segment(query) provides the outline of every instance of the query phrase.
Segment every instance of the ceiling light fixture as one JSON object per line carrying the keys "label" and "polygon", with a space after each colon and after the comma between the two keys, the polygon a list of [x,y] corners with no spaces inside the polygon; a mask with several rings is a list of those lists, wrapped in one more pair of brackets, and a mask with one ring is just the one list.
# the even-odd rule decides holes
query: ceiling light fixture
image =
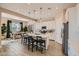
{"label": "ceiling light fixture", "polygon": [[58,7],[55,8],[58,9]]}
{"label": "ceiling light fixture", "polygon": [[35,14],[39,13],[35,10],[33,10]]}
{"label": "ceiling light fixture", "polygon": [[37,10],[34,10],[34,14],[36,11]]}
{"label": "ceiling light fixture", "polygon": [[51,8],[48,8],[49,11]]}
{"label": "ceiling light fixture", "polygon": [[40,7],[40,19],[39,17],[40,21],[42,19],[41,14],[42,16],[41,12],[42,14],[42,9],[44,8]]}
{"label": "ceiling light fixture", "polygon": [[29,15],[31,12],[28,12]]}
{"label": "ceiling light fixture", "polygon": [[40,11],[42,9],[40,6]]}
{"label": "ceiling light fixture", "polygon": [[27,3],[27,5],[31,5],[31,3]]}

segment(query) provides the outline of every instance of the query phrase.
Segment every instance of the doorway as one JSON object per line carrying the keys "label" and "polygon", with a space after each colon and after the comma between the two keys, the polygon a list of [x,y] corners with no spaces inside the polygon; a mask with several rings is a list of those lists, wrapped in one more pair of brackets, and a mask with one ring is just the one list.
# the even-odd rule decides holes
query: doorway
{"label": "doorway", "polygon": [[66,56],[68,56],[68,40],[69,36],[68,38],[69,34],[69,22],[65,22],[67,23],[63,23],[64,28],[63,29],[63,51]]}

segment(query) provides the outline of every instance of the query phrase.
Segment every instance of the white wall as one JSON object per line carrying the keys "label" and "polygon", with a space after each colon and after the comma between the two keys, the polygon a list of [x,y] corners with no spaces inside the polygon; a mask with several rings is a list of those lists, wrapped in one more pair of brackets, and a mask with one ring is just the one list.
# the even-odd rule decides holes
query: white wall
{"label": "white wall", "polygon": [[47,30],[55,29],[55,21],[49,21],[47,22],[35,23],[34,26],[34,31],[38,31],[41,30],[42,26],[47,26]]}
{"label": "white wall", "polygon": [[62,40],[63,38],[61,36],[62,32],[60,31],[63,30],[63,16],[61,16],[61,17],[56,19],[56,26],[55,31],[56,29],[55,33],[56,39],[55,37],[56,41],[57,42],[59,43],[62,44]]}
{"label": "white wall", "polygon": [[9,20],[5,18],[1,18],[1,25],[5,23],[6,24],[7,24],[7,20]]}
{"label": "white wall", "polygon": [[[68,47],[68,55],[79,55],[79,45],[78,47],[79,43],[79,15],[78,17],[79,13],[79,6],[78,6],[68,9],[69,17],[69,34]],[[78,3],[78,5],[79,5],[79,4]]]}
{"label": "white wall", "polygon": [[[34,31],[34,33],[40,33],[40,31],[42,28],[42,26],[46,26],[47,28],[47,30],[54,30],[55,28],[55,21],[47,21],[49,22],[45,22],[35,23],[33,27]],[[48,35],[48,39],[54,40],[55,39],[54,36],[54,32],[52,33],[47,32],[46,35],[47,37]]]}
{"label": "white wall", "polygon": [[61,29],[63,29],[63,24],[62,26],[63,20],[63,14],[61,13],[60,17],[56,18],[55,21],[51,21],[38,23],[34,24],[34,31],[36,32],[37,31],[38,33],[39,29],[40,31],[42,26],[47,26],[47,28],[48,30],[53,29],[51,30],[55,29],[55,32],[53,33],[52,34],[51,38],[52,36],[52,40],[54,40],[59,43],[62,44]]}

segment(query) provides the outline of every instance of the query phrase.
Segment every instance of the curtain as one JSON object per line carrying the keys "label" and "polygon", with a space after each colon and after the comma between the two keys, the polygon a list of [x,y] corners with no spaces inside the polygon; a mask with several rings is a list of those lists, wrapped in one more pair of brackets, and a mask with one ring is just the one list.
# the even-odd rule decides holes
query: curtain
{"label": "curtain", "polygon": [[9,20],[7,22],[7,36],[5,37],[10,38],[10,32],[11,34],[10,27],[10,23],[13,21]]}
{"label": "curtain", "polygon": [[21,26],[21,33],[23,30],[23,24],[24,23],[20,22]]}

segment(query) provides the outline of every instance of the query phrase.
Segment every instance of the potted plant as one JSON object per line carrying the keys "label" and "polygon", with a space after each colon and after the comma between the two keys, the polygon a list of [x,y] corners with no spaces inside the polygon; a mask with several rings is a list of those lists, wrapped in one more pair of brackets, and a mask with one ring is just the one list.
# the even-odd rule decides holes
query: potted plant
{"label": "potted plant", "polygon": [[4,35],[6,33],[7,29],[6,25],[4,24],[2,24],[1,29],[2,35]]}
{"label": "potted plant", "polygon": [[27,32],[27,27],[25,26],[23,30],[25,32]]}

